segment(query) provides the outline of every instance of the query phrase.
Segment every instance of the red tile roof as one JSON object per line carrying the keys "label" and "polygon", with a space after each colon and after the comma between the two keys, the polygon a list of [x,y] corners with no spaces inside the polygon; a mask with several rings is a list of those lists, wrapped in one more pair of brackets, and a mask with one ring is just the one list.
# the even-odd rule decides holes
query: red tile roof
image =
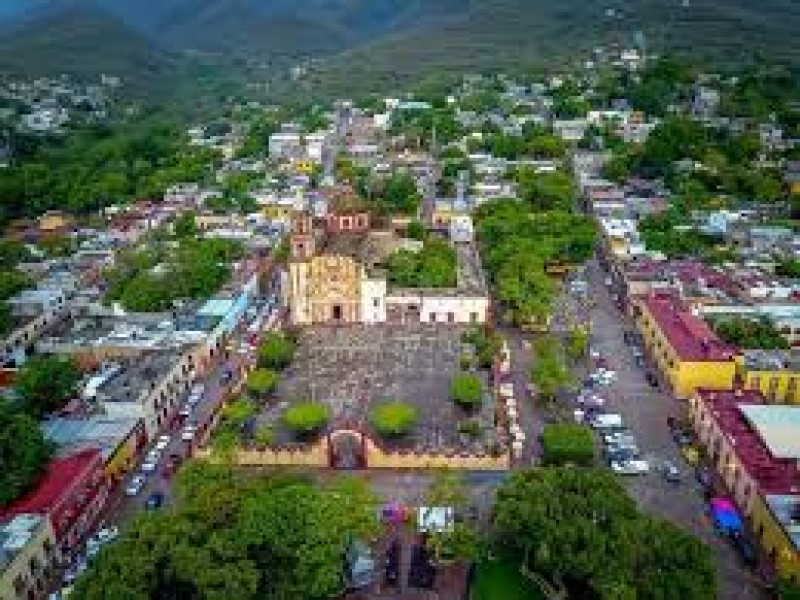
{"label": "red tile roof", "polygon": [[689,362],[733,360],[737,353],[737,349],[733,346],[723,342],[703,320],[683,307],[679,300],[673,294],[657,293],[650,293],[642,298],[642,302],[680,359]]}
{"label": "red tile roof", "polygon": [[719,428],[731,441],[741,465],[758,484],[761,492],[767,494],[790,494],[800,492],[800,472],[794,460],[774,458],[759,434],[750,424],[739,408],[740,405],[756,405],[767,404],[766,400],[758,390],[741,390],[738,395],[733,391],[698,390],[698,395],[708,408]]}
{"label": "red tile roof", "polygon": [[101,458],[100,450],[96,448],[89,448],[68,456],[51,460],[37,486],[26,495],[9,505],[0,509],[0,520],[10,519],[20,514],[32,513],[37,514],[48,514],[65,497],[75,484],[91,472],[93,467]]}

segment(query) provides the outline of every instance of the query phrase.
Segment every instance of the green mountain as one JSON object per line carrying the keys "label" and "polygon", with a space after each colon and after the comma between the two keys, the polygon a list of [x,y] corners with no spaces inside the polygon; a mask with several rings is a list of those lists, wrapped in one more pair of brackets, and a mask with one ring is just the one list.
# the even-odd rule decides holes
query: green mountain
{"label": "green mountain", "polygon": [[124,75],[134,88],[147,89],[162,81],[175,65],[174,56],[154,46],[148,39],[105,12],[83,8],[58,10],[33,20],[6,27],[0,37],[0,73],[24,76],[42,76],[70,73],[82,78],[94,78],[103,73]]}
{"label": "green mountain", "polygon": [[613,0],[603,2],[589,0],[485,0],[469,10],[432,26],[424,25],[385,37],[317,63],[307,83],[309,89],[332,94],[354,94],[385,89],[389,86],[415,81],[429,74],[549,65],[580,56],[597,45],[610,42],[629,46],[638,32],[642,32],[651,50],[670,50],[723,64],[748,61],[758,56],[796,63],[800,63],[800,3],[790,0]]}
{"label": "green mountain", "polygon": [[[260,81],[274,78],[276,92],[328,95],[352,95],[395,88],[428,75],[546,65],[583,56],[594,46],[612,41],[627,46],[638,32],[643,33],[650,49],[669,49],[728,64],[761,56],[800,63],[800,3],[796,0],[533,0],[157,0],[28,0],[35,9],[12,11],[18,0],[0,0],[7,25],[0,29],[0,72],[33,73],[72,72],[81,75],[115,73],[146,88],[154,82],[171,86],[170,77],[186,77],[185,59],[206,60],[236,78],[242,65],[261,65],[253,76]],[[299,86],[287,82],[288,67],[312,59],[308,75]]]}

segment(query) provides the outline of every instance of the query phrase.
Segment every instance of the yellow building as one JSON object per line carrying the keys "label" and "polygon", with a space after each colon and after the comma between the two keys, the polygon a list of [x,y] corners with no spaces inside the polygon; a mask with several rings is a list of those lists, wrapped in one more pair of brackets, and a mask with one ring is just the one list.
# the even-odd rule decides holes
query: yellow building
{"label": "yellow building", "polygon": [[39,515],[29,514],[21,514],[0,527],[0,599],[5,600],[28,600],[32,598],[44,598],[58,557],[58,551],[53,529],[48,518]]}
{"label": "yellow building", "polygon": [[739,379],[747,389],[758,390],[771,402],[778,403],[800,404],[800,394],[798,390],[800,383],[800,365],[793,359],[789,353],[782,351],[746,351],[737,359]]}
{"label": "yellow building", "polygon": [[796,466],[800,455],[800,407],[769,404],[759,391],[738,389],[729,391],[699,390],[689,402],[690,416],[699,441],[743,515],[748,519],[751,530],[781,577],[800,583],[800,472]]}
{"label": "yellow building", "polygon": [[674,395],[682,399],[689,399],[697,388],[725,390],[732,388],[737,374],[736,349],[720,340],[707,324],[700,318],[684,308],[676,297],[663,293],[651,293],[635,301],[634,314],[647,351]]}

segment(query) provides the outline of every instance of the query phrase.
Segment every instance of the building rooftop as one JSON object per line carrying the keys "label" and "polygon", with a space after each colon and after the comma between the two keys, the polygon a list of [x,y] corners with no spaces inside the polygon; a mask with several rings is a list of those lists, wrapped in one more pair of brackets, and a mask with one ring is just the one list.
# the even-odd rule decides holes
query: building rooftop
{"label": "building rooftop", "polygon": [[0,527],[0,569],[4,568],[13,560],[15,555],[25,547],[35,535],[39,527],[44,523],[44,519],[41,515],[35,514],[19,514],[9,521]]}
{"label": "building rooftop", "polygon": [[168,350],[147,353],[127,362],[119,371],[98,386],[97,391],[97,397],[104,402],[131,402],[136,400],[140,395],[149,393],[151,386],[157,383],[166,373],[170,371],[182,354]]}
{"label": "building rooftop", "polygon": [[651,293],[641,299],[643,303],[674,350],[682,361],[696,362],[705,361],[723,361],[732,360],[737,354],[737,348],[722,341],[703,319],[683,307],[678,299],[673,294],[657,293]]}
{"label": "building rooftop", "polygon": [[46,514],[54,508],[65,495],[99,459],[101,453],[97,448],[86,449],[66,457],[51,460],[37,485],[26,495],[7,506],[0,509],[0,520],[12,519],[19,515],[32,513],[37,514]]}
{"label": "building rooftop", "polygon": [[791,352],[782,350],[747,350],[742,352],[745,367],[751,371],[780,371],[784,370],[800,374],[800,357],[793,355]]}
{"label": "building rooftop", "polygon": [[739,409],[774,457],[784,459],[800,459],[800,406],[778,405],[759,405],[740,405]]}
{"label": "building rooftop", "polygon": [[77,419],[58,418],[41,423],[41,428],[46,438],[56,444],[60,454],[72,454],[83,449],[96,448],[100,450],[104,460],[108,459],[127,438],[137,426],[140,420],[135,418],[125,419],[109,419],[99,418]]}
{"label": "building rooftop", "polygon": [[[800,494],[800,472],[795,459],[782,458],[774,455],[758,431],[747,418],[741,408],[743,406],[782,407],[775,405],[768,405],[763,395],[757,390],[735,390],[724,391],[698,390],[698,395],[705,403],[721,431],[725,434],[735,448],[740,462],[749,475],[757,482],[762,494]],[[795,434],[800,439],[800,427]]]}
{"label": "building rooftop", "polygon": [[769,494],[765,496],[765,500],[775,518],[781,525],[788,536],[791,540],[795,550],[800,551],[800,494]]}

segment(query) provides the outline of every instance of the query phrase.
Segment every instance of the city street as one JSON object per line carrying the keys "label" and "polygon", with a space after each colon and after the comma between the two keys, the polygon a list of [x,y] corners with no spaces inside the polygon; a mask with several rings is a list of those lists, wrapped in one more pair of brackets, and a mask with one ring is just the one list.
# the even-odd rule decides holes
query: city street
{"label": "city street", "polygon": [[[645,378],[643,369],[637,366],[630,346],[625,345],[622,332],[633,327],[615,305],[605,287],[603,272],[594,264],[590,270],[590,296],[596,302],[592,312],[592,347],[608,360],[609,368],[617,372],[617,382],[606,393],[609,412],[618,412],[636,437],[646,459],[650,462],[651,472],[646,476],[630,477],[626,480],[629,491],[643,510],[673,522],[687,529],[715,550],[719,568],[720,600],[760,600],[767,597],[758,577],[743,564],[730,543],[715,532],[706,513],[705,503],[693,470],[685,462],[667,427],[667,417],[680,415],[681,407],[679,402],[666,393],[649,385]],[[659,468],[667,459],[682,470],[682,482],[677,485],[666,482]]]}

